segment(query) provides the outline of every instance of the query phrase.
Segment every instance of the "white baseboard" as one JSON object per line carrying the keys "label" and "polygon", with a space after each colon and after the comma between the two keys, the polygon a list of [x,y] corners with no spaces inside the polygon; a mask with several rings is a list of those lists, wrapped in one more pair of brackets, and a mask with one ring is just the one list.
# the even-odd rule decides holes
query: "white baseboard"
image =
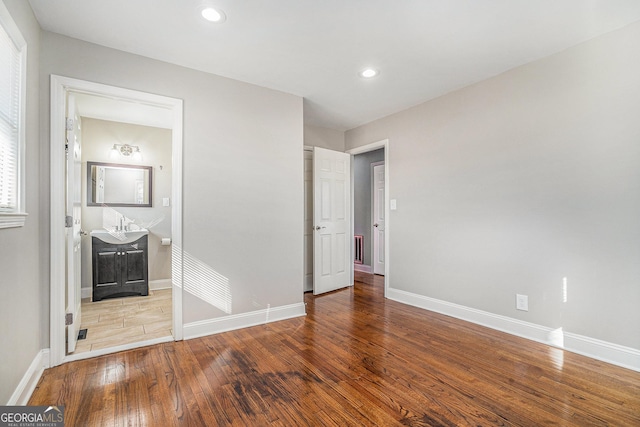
{"label": "white baseboard", "polygon": [[354,270],[357,271],[367,273],[372,273],[372,267],[368,265],[354,263]]}
{"label": "white baseboard", "polygon": [[386,294],[387,298],[403,303],[457,318],[531,340],[556,347],[632,370],[640,372],[640,350],[592,338],[515,319],[420,295],[388,287]]}
{"label": "white baseboard", "polygon": [[149,289],[151,290],[155,290],[168,289],[172,287],[172,280],[170,279],[157,279],[159,280],[155,280],[149,281]]}
{"label": "white baseboard", "polygon": [[33,393],[44,370],[49,367],[49,349],[43,349],[38,352],[12,395],[7,403],[10,406],[25,406]]}
{"label": "white baseboard", "polygon": [[185,324],[183,328],[184,339],[190,339],[253,326],[260,325],[268,323],[306,315],[305,303],[300,303],[270,308],[212,319]]}
{"label": "white baseboard", "polygon": [[[171,279],[161,279],[149,281],[149,290],[155,290],[168,289],[172,287],[172,283]],[[81,299],[92,298],[92,287],[82,287],[81,290]]]}

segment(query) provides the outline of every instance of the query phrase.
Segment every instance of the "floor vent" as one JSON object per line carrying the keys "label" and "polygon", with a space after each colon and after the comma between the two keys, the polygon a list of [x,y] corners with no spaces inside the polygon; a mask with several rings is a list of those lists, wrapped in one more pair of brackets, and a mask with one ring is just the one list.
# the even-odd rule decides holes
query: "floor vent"
{"label": "floor vent", "polygon": [[76,339],[81,340],[86,339],[87,335],[87,329],[81,329],[78,334],[78,338]]}
{"label": "floor vent", "polygon": [[359,264],[363,264],[363,249],[364,239],[363,235],[354,235],[354,263]]}

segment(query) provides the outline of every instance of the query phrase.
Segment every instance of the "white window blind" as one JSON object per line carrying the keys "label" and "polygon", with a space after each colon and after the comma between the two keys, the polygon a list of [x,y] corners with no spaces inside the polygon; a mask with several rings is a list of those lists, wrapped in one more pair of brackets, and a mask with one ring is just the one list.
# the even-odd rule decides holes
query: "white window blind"
{"label": "white window blind", "polygon": [[25,66],[26,44],[3,4],[0,13],[0,180],[0,216],[0,227],[17,226],[24,224],[24,219],[17,218],[24,215],[23,175],[24,137],[23,120],[25,84]]}

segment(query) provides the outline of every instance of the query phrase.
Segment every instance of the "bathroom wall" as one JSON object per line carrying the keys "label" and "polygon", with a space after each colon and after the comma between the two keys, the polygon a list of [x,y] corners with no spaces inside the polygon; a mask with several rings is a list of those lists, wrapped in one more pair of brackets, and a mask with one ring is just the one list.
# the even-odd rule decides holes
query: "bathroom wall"
{"label": "bathroom wall", "polygon": [[[161,238],[171,238],[171,206],[163,206],[163,198],[171,198],[172,168],[171,143],[171,130],[125,123],[82,117],[82,229],[88,232],[97,229],[103,229],[103,210],[113,209],[138,223],[148,224],[155,223],[149,230],[149,275],[150,287],[170,287],[171,271],[171,246],[161,246]],[[152,207],[105,207],[87,206],[87,161],[152,166]],[[82,280],[83,296],[87,297],[92,286],[91,236],[87,235],[82,238]],[[141,161],[137,162],[130,157],[122,156],[112,160],[109,154],[114,143],[135,145],[139,146],[143,156]]]}

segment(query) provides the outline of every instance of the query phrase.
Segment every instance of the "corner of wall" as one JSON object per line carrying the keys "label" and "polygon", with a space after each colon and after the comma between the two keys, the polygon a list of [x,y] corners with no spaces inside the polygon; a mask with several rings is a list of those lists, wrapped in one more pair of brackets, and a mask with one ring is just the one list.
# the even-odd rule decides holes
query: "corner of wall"
{"label": "corner of wall", "polygon": [[41,377],[45,369],[49,368],[49,349],[43,349],[38,352],[12,395],[6,405],[16,405],[23,406],[27,404]]}
{"label": "corner of wall", "polygon": [[635,349],[563,331],[491,313],[436,299],[397,289],[389,288],[386,294],[387,298],[406,304],[449,316],[551,346],[625,368],[640,372],[640,350]]}

